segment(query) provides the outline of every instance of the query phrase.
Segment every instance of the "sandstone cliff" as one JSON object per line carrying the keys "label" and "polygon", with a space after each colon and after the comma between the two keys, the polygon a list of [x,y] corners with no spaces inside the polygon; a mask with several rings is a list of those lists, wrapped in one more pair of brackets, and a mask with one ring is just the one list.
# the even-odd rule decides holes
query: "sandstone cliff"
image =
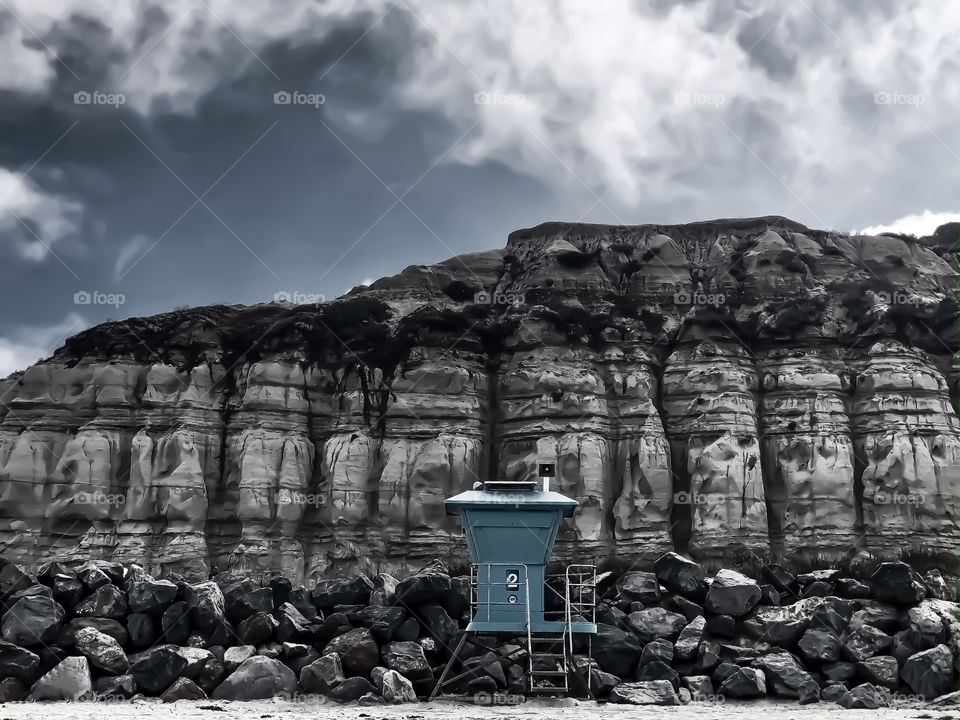
{"label": "sandstone cliff", "polygon": [[48,559],[100,557],[201,577],[211,568],[282,572],[297,578],[352,571],[400,570],[463,552],[442,500],[487,476],[531,476],[538,462],[557,462],[559,490],[580,500],[580,509],[557,543],[565,557],[650,560],[673,548],[709,561],[762,557],[847,556],[864,551],[888,558],[915,551],[948,557],[954,553],[960,442],[957,408],[957,228],[946,226],[929,238],[851,236],[807,228],[784,218],[770,217],[665,226],[609,226],[551,223],[512,233],[504,250],[461,256],[433,266],[414,266],[326,305],[213,306],[103,324],[71,338],[51,358],[0,384],[0,552],[30,567]]}

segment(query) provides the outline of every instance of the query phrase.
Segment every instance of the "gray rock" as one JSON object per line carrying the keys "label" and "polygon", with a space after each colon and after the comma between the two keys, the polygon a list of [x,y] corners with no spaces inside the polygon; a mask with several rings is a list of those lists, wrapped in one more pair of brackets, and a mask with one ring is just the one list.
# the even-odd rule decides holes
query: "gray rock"
{"label": "gray rock", "polygon": [[177,645],[184,644],[189,636],[190,630],[189,607],[185,601],[176,601],[166,609],[161,617],[161,628],[164,640]]}
{"label": "gray rock", "polygon": [[[643,649],[639,663],[641,666],[652,661],[657,660],[664,662],[668,665],[673,661],[674,655],[674,645],[668,640],[660,638],[649,642]],[[695,654],[699,640],[693,647],[693,653]]]}
{"label": "gray rock", "polygon": [[391,704],[400,704],[413,702],[417,702],[417,695],[411,682],[395,670],[387,670],[383,675],[379,685],[381,694],[385,702]]}
{"label": "gray rock", "polygon": [[821,691],[821,700],[825,702],[830,702],[837,703],[848,692],[848,688],[841,684],[837,684],[833,685],[826,685]]}
{"label": "gray rock", "polygon": [[798,648],[805,662],[817,665],[831,663],[838,661],[840,654],[840,639],[833,634],[822,630],[814,630],[808,629],[798,642]]}
{"label": "gray rock", "polygon": [[335,653],[330,653],[321,657],[301,670],[300,677],[300,687],[303,692],[326,695],[346,679],[342,667],[339,655]]}
{"label": "gray rock", "polygon": [[673,654],[681,661],[691,660],[696,657],[698,647],[702,639],[704,630],[706,626],[706,618],[701,616],[695,618],[687,624],[681,632],[673,648]]}
{"label": "gray rock", "polygon": [[680,614],[671,612],[661,607],[654,607],[630,613],[628,617],[629,625],[641,642],[647,643],[659,638],[676,639],[687,624],[686,619]]}
{"label": "gray rock", "polygon": [[38,655],[26,649],[5,641],[0,641],[0,677],[14,678],[28,685],[40,678],[40,660]]}
{"label": "gray rock", "polygon": [[19,679],[12,677],[4,677],[0,682],[0,704],[14,702],[19,702],[27,699],[29,693],[24,683]]}
{"label": "gray rock", "polygon": [[880,601],[898,605],[906,605],[910,606],[918,604],[926,597],[926,589],[914,572],[905,562],[887,562],[880,565],[870,578],[870,584],[873,589],[874,597]]}
{"label": "gray rock", "polygon": [[191,626],[200,630],[205,633],[212,633],[219,628],[226,619],[224,595],[217,584],[211,581],[186,586],[184,599],[189,609],[190,622]]}
{"label": "gray rock", "polygon": [[868,625],[863,625],[847,634],[841,641],[843,654],[849,661],[860,662],[879,653],[892,645],[893,639],[878,629]]}
{"label": "gray rock", "polygon": [[119,621],[125,618],[128,608],[126,594],[114,585],[107,584],[99,587],[72,610],[77,617],[94,617],[114,619]]}
{"label": "gray rock", "polygon": [[638,571],[632,571],[624,574],[618,582],[616,587],[621,597],[631,601],[638,601],[647,605],[652,605],[660,601],[659,580],[654,573]]}
{"label": "gray rock", "polygon": [[224,605],[226,616],[231,622],[240,623],[255,614],[260,613],[270,614],[274,608],[274,594],[271,588],[262,586],[251,578],[224,575],[216,577],[216,581],[224,597]]}
{"label": "gray rock", "polygon": [[743,699],[759,698],[766,696],[766,684],[764,674],[761,670],[755,668],[741,667],[732,672],[723,681],[718,689],[718,693],[725,697]]}
{"label": "gray rock", "polygon": [[873,592],[870,585],[855,579],[847,578],[839,578],[835,583],[835,591],[838,596],[842,598],[857,599],[869,599],[873,597]]}
{"label": "gray rock", "polygon": [[603,670],[621,678],[626,677],[632,677],[642,652],[642,646],[635,636],[616,627],[604,624],[598,622],[598,631],[592,642],[593,656]]}
{"label": "gray rock", "polygon": [[670,706],[679,705],[680,701],[673,687],[667,680],[654,680],[619,684],[611,690],[608,701],[612,703],[638,705],[665,705]]}
{"label": "gray rock", "polygon": [[322,580],[318,582],[311,592],[311,597],[317,609],[323,612],[331,610],[338,605],[346,605],[350,604],[365,605],[369,604],[370,594],[373,589],[373,584],[368,577],[361,575],[351,579],[338,579]]}
{"label": "gray rock", "polygon": [[19,599],[3,616],[0,625],[3,638],[7,642],[24,647],[44,644],[52,642],[57,638],[65,613],[64,608],[50,598],[42,596],[31,596]]}
{"label": "gray rock", "polygon": [[947,629],[940,615],[928,603],[922,603],[919,607],[911,608],[907,611],[907,618],[910,641],[911,646],[918,651],[930,649],[945,642],[947,637]]}
{"label": "gray rock", "polygon": [[79,629],[75,636],[76,650],[88,659],[90,665],[112,675],[121,675],[126,673],[129,667],[128,657],[115,639],[91,627]]}
{"label": "gray rock", "polygon": [[800,589],[800,585],[796,577],[781,566],[777,564],[772,564],[762,567],[759,574],[762,581],[769,584],[773,587],[780,593],[788,598],[795,599],[799,598]]}
{"label": "gray rock", "polygon": [[710,677],[705,675],[693,675],[680,678],[682,686],[689,691],[693,702],[701,702],[713,699],[714,695],[714,689],[712,681]]}
{"label": "gray rock", "polygon": [[723,639],[734,639],[737,635],[737,623],[736,619],[729,615],[712,615],[706,618],[706,630],[711,637]]}
{"label": "gray rock", "polygon": [[707,588],[703,569],[699,564],[674,552],[668,552],[660,557],[654,564],[654,572],[659,583],[669,591],[696,598],[702,598]]}
{"label": "gray rock", "polygon": [[900,676],[913,692],[927,700],[931,700],[957,689],[953,677],[953,657],[949,648],[945,645],[939,645],[934,648],[919,652],[909,657],[900,670]]}
{"label": "gray rock", "polygon": [[422,570],[398,583],[395,591],[398,604],[408,608],[429,602],[439,602],[446,605],[454,591],[452,583],[448,573],[442,563],[434,561]]}
{"label": "gray rock", "polygon": [[88,662],[85,657],[70,656],[64,659],[55,667],[40,678],[31,688],[29,699],[38,701],[49,700],[63,700],[74,701],[92,699],[93,691]]}
{"label": "gray rock", "polygon": [[[382,652],[383,661],[388,669],[395,670],[405,677],[411,680],[418,680],[432,677],[432,670],[424,654],[423,648],[415,642],[396,642],[385,645]],[[494,655],[490,653],[494,661],[502,676],[502,668]]]}
{"label": "gray rock", "polygon": [[192,680],[182,677],[174,681],[160,696],[163,702],[167,703],[179,700],[202,700],[207,699],[207,694],[196,684]]}
{"label": "gray rock", "polygon": [[277,660],[261,656],[256,656],[247,659],[214,690],[212,697],[216,699],[229,700],[246,700],[265,699],[278,696],[292,698],[299,690],[297,678],[290,669]]}
{"label": "gray rock", "polygon": [[373,588],[370,590],[369,603],[372,606],[392,606],[396,604],[397,600],[397,592],[398,580],[393,576],[387,573],[379,573],[372,581]]}
{"label": "gray rock", "polygon": [[759,585],[753,580],[737,572],[723,568],[716,575],[707,592],[704,608],[710,613],[730,615],[734,617],[741,617],[750,612],[759,602],[761,593]]}
{"label": "gray rock", "polygon": [[677,671],[670,667],[670,665],[660,660],[651,660],[645,664],[641,664],[638,668],[636,679],[638,681],[647,681],[664,680],[670,682],[676,691],[680,688],[680,677]]}
{"label": "gray rock", "polygon": [[146,693],[156,694],[161,692],[171,685],[173,681],[183,673],[187,666],[187,660],[177,652],[177,646],[163,645],[146,650],[130,657],[130,672],[133,676],[137,686],[140,690]]}
{"label": "gray rock", "polygon": [[375,689],[369,680],[363,677],[350,677],[345,680],[334,688],[329,694],[329,698],[334,701],[340,703],[345,703],[355,701],[368,694],[376,695]]}
{"label": "gray rock", "polygon": [[228,674],[222,659],[215,657],[204,663],[196,679],[197,685],[209,696]]}
{"label": "gray rock", "polygon": [[156,627],[154,619],[149,615],[141,613],[132,613],[127,616],[127,630],[131,644],[136,648],[144,648],[153,644],[156,638]]}
{"label": "gray rock", "polygon": [[743,630],[750,638],[791,650],[805,632],[816,609],[824,603],[824,598],[808,598],[789,605],[779,607],[763,606],[758,607],[741,622]]}
{"label": "gray rock", "polygon": [[360,675],[366,675],[378,664],[380,656],[380,650],[369,629],[365,628],[355,628],[331,640],[323,650],[323,654],[336,653],[340,656],[343,667],[349,673]]}
{"label": "gray rock", "polygon": [[426,627],[428,636],[433,638],[443,646],[448,647],[454,646],[460,632],[459,624],[452,619],[441,605],[434,603],[429,603],[419,607],[419,614],[423,623]]}
{"label": "gray rock", "polygon": [[827,680],[839,682],[852,680],[857,675],[856,664],[847,662],[837,662],[822,666],[821,671]]}
{"label": "gray rock", "polygon": [[178,593],[177,585],[167,580],[155,580],[147,576],[138,576],[126,583],[129,612],[160,615],[176,600]]}
{"label": "gray rock", "polygon": [[849,709],[877,709],[883,707],[889,707],[891,703],[891,696],[889,690],[868,683],[864,683],[846,692],[836,702],[843,707]]}
{"label": "gray rock", "polygon": [[197,679],[201,670],[205,663],[214,657],[213,653],[206,649],[188,646],[176,648],[176,652],[188,663],[182,672],[183,676],[193,680]]}
{"label": "gray rock", "polygon": [[776,696],[791,699],[798,699],[802,696],[820,698],[817,689],[817,684],[813,677],[788,653],[777,653],[763,656],[753,661],[752,666],[764,671],[767,687],[770,693]]}
{"label": "gray rock", "polygon": [[281,643],[287,642],[306,643],[313,641],[314,629],[311,623],[290,603],[283,603],[274,614],[278,622],[276,632],[276,640]]}
{"label": "gray rock", "polygon": [[232,672],[248,659],[257,655],[257,648],[252,645],[243,645],[241,646],[236,646],[226,649],[223,660],[224,665],[228,673]]}
{"label": "gray rock", "polygon": [[856,666],[865,682],[883,686],[895,691],[899,684],[899,664],[895,657],[883,656],[869,658]]}
{"label": "gray rock", "polygon": [[71,648],[75,646],[75,636],[78,631],[86,627],[92,627],[116,640],[122,647],[128,645],[130,641],[129,633],[118,621],[107,618],[84,617],[72,619],[62,627],[55,644],[65,648]]}
{"label": "gray rock", "polygon": [[353,620],[357,625],[369,628],[374,638],[380,643],[388,642],[393,638],[396,631],[404,621],[406,614],[405,608],[399,607],[369,606],[360,610]]}
{"label": "gray rock", "polygon": [[62,605],[66,607],[72,607],[79,603],[86,594],[87,590],[83,583],[73,577],[66,575],[56,575],[52,580],[52,591],[54,598]]}
{"label": "gray rock", "polygon": [[119,676],[108,676],[97,678],[93,682],[93,690],[98,700],[105,701],[115,701],[129,699],[133,697],[137,691],[135,680],[131,674],[126,674]]}
{"label": "gray rock", "polygon": [[256,646],[271,640],[278,625],[276,618],[265,612],[257,612],[250,615],[240,622],[237,628],[237,636],[242,643]]}
{"label": "gray rock", "polygon": [[860,602],[860,609],[852,613],[849,623],[849,629],[855,629],[864,625],[869,625],[877,628],[887,633],[891,633],[898,630],[900,626],[900,611],[897,607],[876,601],[865,600]]}

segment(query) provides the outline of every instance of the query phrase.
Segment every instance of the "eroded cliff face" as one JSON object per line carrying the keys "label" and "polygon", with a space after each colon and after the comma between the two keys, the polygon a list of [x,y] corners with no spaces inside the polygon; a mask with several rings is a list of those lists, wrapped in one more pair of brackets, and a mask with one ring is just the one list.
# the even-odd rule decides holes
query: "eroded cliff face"
{"label": "eroded cliff face", "polygon": [[30,567],[55,557],[102,557],[203,577],[212,566],[306,578],[355,571],[405,570],[434,557],[460,558],[459,530],[444,513],[442,500],[487,477],[532,477],[538,462],[556,462],[559,490],[581,502],[556,547],[565,558],[649,561],[674,548],[707,560],[820,555],[837,558],[864,551],[891,558],[905,552],[952,555],[957,529],[955,508],[960,464],[956,344],[956,228],[942,228],[930,238],[848,236],[812,230],[782,218],[757,218],[671,226],[603,226],[551,223],[511,234],[505,249],[408,269],[324,306],[214,306],[104,324],[72,337],[53,357],[0,384],[0,552]]}

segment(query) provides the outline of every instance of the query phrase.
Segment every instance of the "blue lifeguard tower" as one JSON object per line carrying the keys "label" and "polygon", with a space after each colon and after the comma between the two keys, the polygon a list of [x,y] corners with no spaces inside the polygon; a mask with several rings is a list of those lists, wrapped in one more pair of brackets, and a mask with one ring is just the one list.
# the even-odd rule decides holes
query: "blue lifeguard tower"
{"label": "blue lifeguard tower", "polygon": [[[539,468],[540,481],[490,481],[446,500],[446,513],[460,517],[471,561],[471,620],[438,684],[434,694],[445,684],[445,677],[469,634],[505,635],[527,639],[529,691],[536,693],[568,694],[574,634],[595,634],[595,567],[591,565],[570,565],[562,576],[546,576],[555,540],[563,519],[572,517],[578,502],[550,490],[549,484],[555,473],[554,465],[542,464]],[[547,592],[553,601],[554,610],[548,611],[545,602]]]}

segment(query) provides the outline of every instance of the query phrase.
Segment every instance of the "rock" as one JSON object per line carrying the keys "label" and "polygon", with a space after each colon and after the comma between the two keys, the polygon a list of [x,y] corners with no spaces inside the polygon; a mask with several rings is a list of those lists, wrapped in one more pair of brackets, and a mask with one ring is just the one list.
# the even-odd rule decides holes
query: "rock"
{"label": "rock", "polygon": [[237,629],[237,636],[241,643],[255,646],[270,641],[273,637],[278,624],[275,618],[265,612],[256,612],[240,622]]}
{"label": "rock", "polygon": [[365,605],[369,603],[370,593],[373,588],[373,583],[364,574],[351,579],[335,579],[319,581],[311,591],[312,600],[319,611],[324,612],[331,610],[338,605],[352,604]]}
{"label": "rock", "polygon": [[330,700],[339,703],[345,703],[359,700],[364,695],[371,694],[376,695],[375,689],[368,679],[361,677],[351,677],[346,679],[331,690],[328,696]]}
{"label": "rock", "polygon": [[40,659],[38,655],[26,649],[5,641],[0,641],[0,677],[14,678],[30,685],[40,677]]}
{"label": "rock", "polygon": [[9,596],[6,603],[9,606],[14,605],[20,598],[38,596],[43,596],[51,599],[55,599],[51,588],[41,584],[34,584]]}
{"label": "rock", "polygon": [[130,656],[130,674],[134,677],[137,687],[144,692],[154,694],[160,693],[185,671],[187,664],[187,660],[177,652],[177,647],[169,645],[162,645]]}
{"label": "rock", "polygon": [[703,608],[699,605],[688,599],[680,595],[670,595],[667,599],[665,604],[667,608],[684,616],[687,621],[691,622],[696,618],[704,615]]}
{"label": "rock", "polygon": [[74,577],[63,575],[56,575],[52,580],[52,591],[54,598],[62,605],[66,607],[72,607],[78,604],[82,600],[86,593],[86,587],[78,580]]}
{"label": "rock", "polygon": [[141,613],[132,613],[127,616],[127,631],[130,639],[130,643],[136,648],[142,648],[147,647],[153,644],[156,637],[155,622],[153,618],[149,615]]}
{"label": "rock", "polygon": [[923,584],[927,591],[927,597],[932,598],[946,600],[949,593],[947,584],[939,570],[935,568],[926,572],[923,577]]}
{"label": "rock", "polygon": [[668,552],[658,558],[654,565],[654,572],[659,583],[669,591],[681,594],[702,601],[707,589],[707,585],[702,567],[697,563],[674,552]]}
{"label": "rock", "polygon": [[[651,661],[656,660],[662,661],[668,665],[673,661],[674,655],[674,646],[670,641],[663,639],[657,639],[648,643],[643,649],[639,663],[641,666]],[[699,639],[693,646],[693,654],[695,655]]]}
{"label": "rock", "polygon": [[56,666],[34,683],[30,690],[29,699],[34,701],[55,700],[63,700],[74,701],[92,699],[93,693],[89,666],[86,657],[71,656],[64,659]]}
{"label": "rock", "polygon": [[107,584],[99,587],[89,596],[73,609],[74,614],[80,617],[92,617],[107,618],[117,620],[123,620],[127,614],[128,606],[126,594],[113,585]]}
{"label": "rock", "polygon": [[737,628],[736,621],[731,615],[712,615],[706,618],[706,629],[709,634],[714,637],[724,639],[734,639],[737,635]]}
{"label": "rock", "polygon": [[251,578],[231,576],[218,576],[216,581],[224,598],[224,607],[226,616],[231,622],[240,623],[256,613],[271,614],[275,606],[273,589],[269,587],[262,587]]}
{"label": "rock", "polygon": [[180,647],[175,650],[188,663],[182,673],[183,676],[193,680],[197,679],[204,664],[215,656],[208,649],[193,647]]}
{"label": "rock", "polygon": [[274,606],[280,608],[284,603],[290,602],[290,597],[293,590],[293,584],[290,579],[282,575],[275,575],[268,580],[268,587],[272,593]]}
{"label": "rock", "polygon": [[200,630],[205,633],[212,633],[219,628],[226,619],[225,612],[225,600],[222,592],[217,584],[211,581],[191,585],[187,585],[184,599],[189,610],[190,622],[191,626]]}
{"label": "rock", "polygon": [[314,637],[314,628],[306,618],[290,603],[285,603],[276,610],[277,625],[276,632],[276,640],[282,643],[287,642],[303,643],[312,641]]}
{"label": "rock", "polygon": [[777,653],[763,656],[753,661],[752,666],[764,671],[767,687],[770,693],[776,696],[791,699],[798,699],[802,696],[819,698],[818,686],[813,677],[788,653]]}
{"label": "rock", "polygon": [[899,665],[897,659],[887,656],[869,658],[856,666],[859,673],[866,682],[886,687],[894,691],[899,685]]}
{"label": "rock", "polygon": [[956,689],[956,684],[953,679],[953,656],[949,648],[945,645],[939,645],[934,648],[918,652],[908,658],[900,670],[900,676],[915,694],[927,700],[932,700]]}
{"label": "rock", "polygon": [[781,603],[781,595],[772,585],[764,584],[760,586],[761,591],[760,604],[771,606],[779,606]]}
{"label": "rock", "polygon": [[343,672],[340,656],[335,653],[329,653],[321,657],[301,670],[300,679],[300,687],[303,692],[328,695],[330,691],[345,680],[345,676]]}
{"label": "rock", "polygon": [[612,703],[638,705],[679,705],[680,701],[672,685],[667,680],[654,680],[619,684],[611,690],[608,701]]}
{"label": "rock", "polygon": [[91,593],[95,591],[99,588],[111,584],[111,581],[108,575],[96,565],[92,563],[86,563],[77,570],[76,575],[77,579],[81,581]]}
{"label": "rock", "polygon": [[642,663],[638,668],[636,676],[636,680],[641,681],[646,681],[665,680],[671,683],[675,690],[679,690],[680,686],[680,676],[669,664],[660,660],[651,660],[646,663]]}
{"label": "rock", "polygon": [[75,618],[62,627],[55,644],[65,648],[71,648],[75,646],[75,637],[77,632],[83,628],[91,627],[113,638],[122,647],[128,645],[130,641],[129,633],[118,621],[106,618],[86,617],[82,618]]}
{"label": "rock", "polygon": [[698,651],[695,673],[700,674],[709,673],[720,664],[721,660],[720,655],[721,649],[719,643],[711,640],[701,641]]}
{"label": "rock", "polygon": [[400,605],[409,608],[429,602],[435,602],[446,603],[453,592],[453,587],[449,575],[441,565],[432,564],[415,574],[399,582],[396,587],[396,600]]}
{"label": "rock", "polygon": [[722,682],[736,672],[739,666],[731,662],[722,662],[716,666],[712,673],[711,678],[715,686],[723,683]]}
{"label": "rock", "polygon": [[408,679],[395,670],[388,670],[383,674],[380,691],[384,701],[390,704],[401,704],[417,701],[417,697],[412,684]]}
{"label": "rock", "polygon": [[15,564],[0,556],[0,603],[5,603],[6,599],[17,592],[26,588],[33,584],[29,576],[18,568]]}
{"label": "rock", "polygon": [[279,659],[282,653],[282,647],[279,643],[273,642],[268,642],[256,647],[256,655],[267,657],[271,659]]}
{"label": "rock", "polygon": [[223,661],[226,669],[228,673],[232,672],[244,662],[248,659],[258,654],[256,646],[250,645],[243,645],[229,648],[225,650]]}
{"label": "rock", "polygon": [[498,692],[498,687],[496,681],[491,677],[487,675],[483,675],[478,677],[474,677],[468,680],[466,686],[466,694],[476,697],[490,696]]}
{"label": "rock", "polygon": [[821,597],[826,597],[833,594],[834,589],[832,584],[827,582],[817,580],[805,586],[802,593],[802,598]]}
{"label": "rock", "polygon": [[21,597],[3,616],[1,624],[3,640],[13,644],[26,647],[52,642],[56,638],[65,615],[64,609],[52,599],[44,596]]}
{"label": "rock", "polygon": [[855,579],[847,578],[839,578],[835,584],[835,591],[838,596],[842,598],[855,599],[869,599],[873,597],[873,592],[870,585]]}
{"label": "rock", "polygon": [[766,685],[763,671],[754,668],[742,667],[732,672],[719,686],[718,693],[722,696],[730,698],[745,699],[759,698],[766,696]]}
{"label": "rock", "polygon": [[397,602],[397,597],[396,590],[398,585],[398,581],[394,576],[387,573],[381,573],[372,579],[372,587],[368,601],[371,606],[394,606]]}
{"label": "rock", "polygon": [[420,607],[418,611],[422,621],[427,630],[427,634],[445,647],[454,647],[460,632],[459,624],[450,617],[442,606],[434,603],[429,603]]}
{"label": "rock", "polygon": [[842,634],[846,629],[849,623],[849,617],[846,618],[840,614],[831,606],[825,604],[816,608],[813,613],[808,624],[808,629],[826,632],[838,636]]}
{"label": "rock", "polygon": [[77,651],[87,658],[91,666],[113,675],[121,675],[127,672],[129,665],[127,656],[116,640],[92,627],[79,629],[74,637]]}
{"label": "rock", "polygon": [[759,573],[760,579],[774,588],[780,593],[789,598],[797,600],[800,596],[800,585],[795,576],[784,569],[781,565],[775,564],[762,566]]}
{"label": "rock", "polygon": [[805,631],[815,610],[825,602],[822,598],[810,598],[801,600],[793,604],[779,607],[759,606],[742,621],[743,630],[750,638],[788,649],[793,648]]}
{"label": "rock", "polygon": [[683,616],[660,607],[653,607],[629,614],[628,619],[629,625],[641,642],[647,643],[659,638],[676,639],[687,624],[686,620]]}
{"label": "rock", "polygon": [[331,640],[335,637],[349,631],[352,627],[346,615],[339,613],[333,613],[326,617],[315,632],[314,641],[315,646],[322,648]]}
{"label": "rock", "polygon": [[618,677],[632,677],[642,653],[642,646],[635,636],[620,629],[606,624],[598,623],[598,631],[592,642],[593,657],[603,670]]}
{"label": "rock", "polygon": [[209,696],[227,675],[226,667],[222,659],[214,657],[207,660],[200,669],[196,679],[197,685]]}
{"label": "rock", "polygon": [[917,651],[930,649],[945,642],[947,638],[947,630],[942,618],[929,604],[924,603],[919,606],[908,610],[907,617],[910,643]]}
{"label": "rock", "polygon": [[155,580],[146,576],[141,576],[132,581],[127,583],[127,601],[130,613],[146,613],[160,616],[176,599],[178,594],[178,587],[172,582],[165,580]]}
{"label": "rock", "polygon": [[888,690],[868,683],[864,683],[846,692],[836,702],[841,706],[848,709],[877,709],[883,707],[889,707],[891,703],[891,698]]}
{"label": "rock", "polygon": [[163,637],[167,642],[178,645],[185,643],[190,633],[190,622],[189,607],[185,601],[176,601],[166,609],[161,617],[161,626]]}
{"label": "rock", "polygon": [[866,625],[870,625],[888,633],[898,631],[900,624],[900,612],[896,607],[882,603],[867,600],[860,602],[860,609],[852,613],[848,626],[853,629]]}
{"label": "rock", "polygon": [[745,615],[757,605],[761,595],[759,585],[753,580],[741,574],[731,570],[723,569],[718,572],[707,593],[704,607],[706,611],[715,614],[723,614],[739,617]]}
{"label": "rock", "polygon": [[856,664],[847,662],[838,662],[825,665],[821,668],[821,671],[828,681],[833,681],[840,682],[852,680],[856,675]]}
{"label": "rock", "polygon": [[254,656],[246,660],[215,689],[212,696],[214,699],[229,700],[247,700],[264,699],[279,696],[291,698],[299,691],[299,685],[293,672],[279,661],[261,656]]}
{"label": "rock", "polygon": [[202,700],[207,699],[207,694],[196,684],[192,680],[182,677],[176,680],[160,696],[163,702],[167,703],[179,700]]}
{"label": "rock", "polygon": [[926,588],[916,579],[914,571],[904,562],[885,562],[871,575],[870,582],[875,598],[880,601],[897,605],[906,605],[910,606],[918,604],[926,597]]}
{"label": "rock", "polygon": [[876,628],[868,625],[863,625],[847,634],[841,641],[843,655],[849,660],[855,662],[863,661],[877,654],[883,650],[891,646],[893,642],[892,638]]}
{"label": "rock", "polygon": [[417,619],[412,617],[404,620],[397,629],[393,633],[392,639],[399,641],[414,641],[418,639],[420,635],[420,624]]}
{"label": "rock", "polygon": [[27,699],[28,695],[27,689],[22,680],[12,677],[4,677],[0,682],[0,704],[12,702],[19,702]]}
{"label": "rock", "polygon": [[815,682],[801,686],[798,692],[798,704],[803,705],[815,703],[819,703],[821,700],[821,692],[820,688],[816,682]]}
{"label": "rock", "polygon": [[366,675],[378,664],[380,653],[379,648],[369,629],[363,628],[356,628],[336,637],[328,643],[324,649],[323,654],[335,653],[339,655],[344,669],[349,673],[360,675]]}
{"label": "rock", "polygon": [[812,630],[808,629],[798,642],[798,648],[805,662],[816,665],[833,663],[839,660],[840,652],[840,639],[833,634],[822,630]]}
{"label": "rock", "polygon": [[821,701],[836,703],[848,692],[848,688],[840,683],[835,685],[828,685],[821,689]]}
{"label": "rock", "polygon": [[692,702],[703,702],[714,698],[714,690],[712,682],[709,676],[703,675],[692,675],[690,676],[681,677],[681,683],[690,693]]}
{"label": "rock", "polygon": [[358,625],[369,628],[374,638],[380,643],[387,643],[393,638],[394,634],[404,620],[407,611],[400,607],[367,606],[358,612],[354,621]]}
{"label": "rock", "polygon": [[312,622],[320,618],[318,611],[311,598],[309,591],[302,586],[299,586],[292,589],[289,595],[289,602],[305,617]]}
{"label": "rock", "polygon": [[659,581],[655,573],[632,571],[624,574],[615,587],[622,598],[643,603],[645,605],[652,605],[658,603],[660,599]]}
{"label": "rock", "polygon": [[707,623],[705,618],[700,616],[688,623],[681,632],[673,648],[673,653],[680,660],[691,660],[695,657]]}
{"label": "rock", "polygon": [[[382,654],[386,667],[397,672],[411,680],[415,680],[432,677],[432,671],[421,646],[414,642],[393,642],[384,646]],[[499,663],[494,655],[494,660],[500,669]],[[502,677],[502,669],[500,671]]]}

